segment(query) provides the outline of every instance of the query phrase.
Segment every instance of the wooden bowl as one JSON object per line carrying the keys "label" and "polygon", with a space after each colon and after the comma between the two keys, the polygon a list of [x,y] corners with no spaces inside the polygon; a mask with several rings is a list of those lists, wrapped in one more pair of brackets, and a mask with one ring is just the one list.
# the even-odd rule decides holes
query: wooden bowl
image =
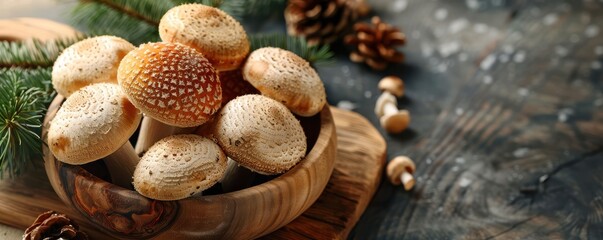
{"label": "wooden bowl", "polygon": [[[146,198],[134,191],[121,188],[94,175],[80,166],[68,165],[56,160],[47,147],[44,148],[46,172],[54,190],[65,203],[73,207],[102,230],[118,238],[135,239],[197,239],[201,238],[240,239],[250,239],[265,235],[291,222],[313,204],[322,192],[330,177],[334,164],[336,149],[336,133],[330,109],[326,106],[317,117],[300,119],[306,131],[318,133],[315,137],[308,136],[310,149],[305,159],[286,173],[264,183],[235,192],[204,196],[175,201],[158,201]],[[50,106],[44,122],[43,137],[46,143],[47,130],[58,109],[65,98],[59,95]]]}

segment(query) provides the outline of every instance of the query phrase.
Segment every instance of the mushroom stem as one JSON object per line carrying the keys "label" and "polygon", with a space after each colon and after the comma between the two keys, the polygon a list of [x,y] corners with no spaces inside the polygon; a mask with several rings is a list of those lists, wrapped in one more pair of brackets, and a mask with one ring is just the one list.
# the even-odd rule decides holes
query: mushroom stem
{"label": "mushroom stem", "polygon": [[384,106],[384,114],[385,116],[390,115],[392,115],[398,112],[399,110],[395,104],[394,103],[386,102]]}
{"label": "mushroom stem", "polygon": [[223,188],[224,193],[237,191],[251,186],[252,183],[257,173],[253,172],[250,170],[240,165],[232,159],[228,158],[228,165],[225,174],[221,180],[222,190]]}
{"label": "mushroom stem", "polygon": [[413,175],[406,171],[405,171],[400,175],[400,179],[403,185],[405,190],[408,191],[413,188],[415,184],[415,180],[413,176]]}
{"label": "mushroom stem", "polygon": [[135,151],[140,157],[154,144],[158,141],[164,138],[172,135],[181,134],[185,134],[192,133],[196,128],[182,128],[171,126],[150,117],[144,116],[140,127],[138,139],[136,143]]}
{"label": "mushroom stem", "polygon": [[132,178],[135,168],[139,161],[139,158],[130,142],[128,140],[125,144],[116,151],[103,159],[107,167],[113,183],[124,188],[128,189],[132,189]]}

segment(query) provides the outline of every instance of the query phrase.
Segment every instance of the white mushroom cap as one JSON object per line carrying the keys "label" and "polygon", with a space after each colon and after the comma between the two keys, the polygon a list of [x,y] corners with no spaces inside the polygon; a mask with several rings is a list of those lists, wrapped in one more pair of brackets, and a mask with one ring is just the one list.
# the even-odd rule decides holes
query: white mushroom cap
{"label": "white mushroom cap", "polygon": [[221,10],[216,8],[199,4],[185,4],[170,9],[162,18],[159,24],[159,33],[162,40],[166,42],[175,42],[185,44],[194,48],[205,56],[214,66],[219,71],[233,70],[239,67],[249,53],[250,47],[246,32],[239,22]]}
{"label": "white mushroom cap", "polygon": [[274,99],[282,103],[286,106],[293,112],[301,116],[312,116],[320,112],[326,103],[326,95],[323,83],[315,70],[304,59],[289,51],[277,48],[267,47],[258,49],[251,53],[243,68],[243,73],[244,79],[248,81],[264,95]]}
{"label": "white mushroom cap", "polygon": [[111,36],[100,36],[83,40],[65,49],[57,59],[54,64],[52,72],[52,83],[57,92],[65,97],[69,97],[72,93],[85,86],[95,83],[106,82],[117,83],[117,70],[120,62],[126,54],[135,48],[132,44],[122,38]]}
{"label": "white mushroom cap", "polygon": [[52,121],[48,133],[48,146],[57,159],[63,162],[76,165],[88,163],[106,157],[124,145],[137,128],[141,119],[141,114],[129,101],[116,84],[104,83],[99,83],[82,88],[65,101]]}
{"label": "white mushroom cap", "polygon": [[384,77],[378,84],[378,88],[382,91],[385,91],[390,93],[396,96],[397,97],[402,97],[404,94],[404,84],[402,80],[398,77],[396,76],[386,76],[388,77]]}
{"label": "white mushroom cap", "polygon": [[221,106],[222,93],[220,81],[216,71],[202,54],[185,45],[174,43],[159,43],[144,44],[129,53],[121,62],[118,72],[118,81],[124,92],[134,105],[149,117],[169,125],[179,127],[193,127],[205,123]]}
{"label": "white mushroom cap", "polygon": [[277,174],[285,172],[299,162],[305,155],[307,147],[306,138],[300,123],[286,107],[277,101],[261,95],[246,95],[237,98],[227,103],[216,117],[213,127],[214,136],[219,144],[229,157],[250,170],[264,174]]}
{"label": "white mushroom cap", "polygon": [[226,156],[217,144],[206,138],[196,135],[189,134],[185,135],[175,135],[167,137],[157,142],[147,151],[138,164],[133,176],[135,189],[141,194],[152,199],[168,201],[169,200],[178,200],[192,196],[214,185],[221,179],[225,172],[227,165]]}
{"label": "white mushroom cap", "polygon": [[382,117],[385,113],[384,108],[385,110],[385,105],[388,103],[396,105],[397,103],[396,97],[392,94],[388,92],[383,92],[379,97],[376,102],[375,108],[374,110],[377,117]]}

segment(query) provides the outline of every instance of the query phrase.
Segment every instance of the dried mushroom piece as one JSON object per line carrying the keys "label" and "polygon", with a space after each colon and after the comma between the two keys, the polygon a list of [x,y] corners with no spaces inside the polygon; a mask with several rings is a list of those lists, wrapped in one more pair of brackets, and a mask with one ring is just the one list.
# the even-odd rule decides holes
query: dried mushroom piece
{"label": "dried mushroom piece", "polygon": [[291,112],[282,104],[265,96],[257,95],[246,95],[237,98],[227,103],[217,116],[212,126],[213,135],[226,154],[241,165],[253,171],[267,175],[283,173],[302,160],[305,155],[307,147],[306,138],[301,125]]}
{"label": "dried mushroom piece", "polygon": [[117,70],[121,61],[126,54],[135,48],[132,44],[122,38],[111,36],[100,36],[83,40],[65,49],[57,59],[54,64],[52,72],[52,83],[57,92],[63,96],[68,97],[74,92],[83,87],[96,83],[106,82],[111,83],[117,83]]}
{"label": "dried mushroom piece", "polygon": [[221,179],[227,167],[226,160],[226,156],[217,144],[206,138],[197,135],[188,134],[184,135],[176,135],[167,137],[154,144],[142,158],[135,170],[133,179],[135,189],[141,194],[149,198],[166,201],[171,200],[177,200],[193,196],[212,186]]}
{"label": "dried mushroom piece", "polygon": [[184,4],[169,10],[162,18],[159,24],[159,33],[162,40],[166,42],[172,42],[185,44],[195,49],[204,55],[215,68],[220,71],[234,70],[239,67],[247,56],[250,50],[249,40],[245,31],[239,22],[221,10],[216,8],[199,4]]}

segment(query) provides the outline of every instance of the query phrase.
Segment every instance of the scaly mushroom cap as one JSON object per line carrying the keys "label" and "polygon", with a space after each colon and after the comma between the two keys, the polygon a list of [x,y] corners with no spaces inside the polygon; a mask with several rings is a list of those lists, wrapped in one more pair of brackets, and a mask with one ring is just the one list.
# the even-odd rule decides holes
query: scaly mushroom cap
{"label": "scaly mushroom cap", "polygon": [[147,115],[166,124],[179,127],[191,127],[200,125],[207,121],[221,106],[222,92],[219,79],[215,70],[207,60],[198,51],[179,43],[161,43],[144,44],[129,53],[121,62],[118,72],[118,81],[124,92],[135,106]]}
{"label": "scaly mushroom cap", "polygon": [[266,175],[283,173],[299,162],[305,155],[307,146],[305,134],[299,122],[285,106],[275,100],[259,95],[247,95],[236,98],[225,105],[216,117],[213,127],[214,136],[227,155],[240,164],[249,169]]}
{"label": "scaly mushroom cap", "polygon": [[116,77],[119,64],[123,57],[129,52],[135,48],[132,44],[122,38],[110,36],[100,36],[83,40],[65,49],[57,59],[54,64],[52,72],[52,83],[57,92],[63,96],[68,97],[74,92],[83,87],[96,83],[104,82],[117,83]]}
{"label": "scaly mushroom cap", "polygon": [[226,156],[217,144],[206,138],[196,135],[189,134],[185,135],[175,135],[164,138],[153,145],[145,154],[141,159],[137,166],[133,176],[133,184],[136,190],[141,194],[149,198],[166,201],[171,200],[177,200],[192,196],[212,186],[220,180],[224,174],[227,166]]}
{"label": "scaly mushroom cap", "polygon": [[69,164],[78,165],[88,163],[106,157],[124,145],[137,128],[140,122],[142,115],[131,103],[116,84],[104,83],[99,83],[82,88],[65,101],[52,121],[48,131],[48,144],[51,151],[58,160]]}
{"label": "scaly mushroom cap", "polygon": [[223,71],[219,72],[219,76],[221,84],[222,90],[222,105],[224,105],[236,97],[248,94],[259,94],[259,91],[253,87],[250,83],[244,80],[240,69],[229,71]]}
{"label": "scaly mushroom cap", "polygon": [[199,4],[185,4],[170,9],[161,19],[159,25],[159,32],[161,39],[165,42],[175,42],[185,44],[194,48],[205,56],[214,66],[217,70],[222,71],[232,70],[238,68],[248,54],[250,49],[249,42],[245,31],[239,22],[221,10],[211,7]]}
{"label": "scaly mushroom cap", "polygon": [[277,48],[267,47],[258,49],[251,53],[243,68],[243,73],[244,79],[248,81],[264,95],[283,103],[293,112],[301,116],[312,116],[320,112],[326,103],[326,95],[323,83],[315,70],[304,59],[289,51]]}

